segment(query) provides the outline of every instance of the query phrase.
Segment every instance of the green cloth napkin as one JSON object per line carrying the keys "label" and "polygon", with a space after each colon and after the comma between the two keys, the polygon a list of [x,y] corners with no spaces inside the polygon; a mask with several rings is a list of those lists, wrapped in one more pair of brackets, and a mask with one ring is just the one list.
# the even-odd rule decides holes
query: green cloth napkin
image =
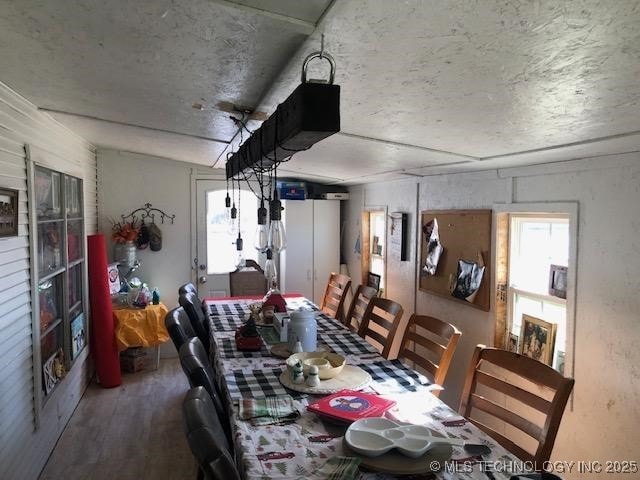
{"label": "green cloth napkin", "polygon": [[353,480],[358,474],[358,468],[361,462],[359,458],[339,456],[329,459],[318,471],[322,477],[331,480]]}
{"label": "green cloth napkin", "polygon": [[249,421],[253,426],[272,425],[285,425],[295,422],[301,415],[296,402],[291,396],[280,396],[260,398],[256,399],[252,398],[244,398],[239,401],[239,415],[240,419]]}

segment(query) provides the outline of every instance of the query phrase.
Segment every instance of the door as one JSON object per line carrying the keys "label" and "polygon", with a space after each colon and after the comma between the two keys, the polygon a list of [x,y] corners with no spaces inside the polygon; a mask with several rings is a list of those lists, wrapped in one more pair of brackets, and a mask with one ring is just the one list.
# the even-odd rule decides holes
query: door
{"label": "door", "polygon": [[[196,257],[194,261],[197,272],[198,295],[202,298],[228,296],[230,292],[229,283],[229,272],[236,270],[236,261],[237,253],[235,245],[235,240],[237,236],[237,223],[232,227],[228,217],[225,201],[227,190],[226,181],[214,180],[196,180]],[[257,252],[253,246],[253,239],[257,223],[257,214],[258,200],[250,190],[241,190],[239,202],[236,190],[235,203],[241,207],[240,216],[241,234],[244,241],[244,250],[245,258],[259,261]]]}
{"label": "door", "polygon": [[280,255],[281,262],[280,285],[283,293],[292,292],[297,292],[310,299],[314,299],[313,272],[313,201],[302,201],[288,200],[284,202],[283,218],[287,239],[286,249]]}
{"label": "door", "polygon": [[319,305],[322,301],[329,277],[332,272],[339,273],[340,263],[340,220],[340,202],[332,200],[313,200],[313,254],[314,276],[314,293],[313,298],[315,303]]}

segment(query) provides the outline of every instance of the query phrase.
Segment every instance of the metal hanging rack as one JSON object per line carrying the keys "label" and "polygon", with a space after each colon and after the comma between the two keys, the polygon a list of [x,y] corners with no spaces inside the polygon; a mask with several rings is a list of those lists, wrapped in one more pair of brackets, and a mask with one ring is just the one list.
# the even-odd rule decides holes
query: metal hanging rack
{"label": "metal hanging rack", "polygon": [[155,218],[156,214],[159,214],[161,223],[164,224],[165,220],[170,221],[173,225],[175,217],[175,214],[171,215],[157,208],[152,207],[152,204],[146,202],[143,207],[134,210],[127,215],[121,215],[122,223],[130,223],[135,224],[137,220],[138,213],[140,213],[140,220],[144,221],[146,219],[150,218],[152,223],[155,223]]}

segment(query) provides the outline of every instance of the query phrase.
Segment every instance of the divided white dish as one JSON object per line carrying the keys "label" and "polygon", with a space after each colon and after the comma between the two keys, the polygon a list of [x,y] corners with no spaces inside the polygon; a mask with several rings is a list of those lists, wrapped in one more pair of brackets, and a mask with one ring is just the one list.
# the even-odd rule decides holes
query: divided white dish
{"label": "divided white dish", "polygon": [[401,424],[382,417],[375,417],[358,420],[350,425],[345,435],[345,441],[352,450],[365,456],[374,457],[380,456],[394,448],[408,457],[417,458],[423,455],[436,444],[445,444],[463,446],[464,440],[434,436],[429,428],[422,426]]}

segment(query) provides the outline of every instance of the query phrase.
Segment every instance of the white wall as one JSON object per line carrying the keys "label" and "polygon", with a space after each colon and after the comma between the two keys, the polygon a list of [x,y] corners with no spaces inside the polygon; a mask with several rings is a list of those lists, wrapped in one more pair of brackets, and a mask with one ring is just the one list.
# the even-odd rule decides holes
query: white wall
{"label": "white wall", "polygon": [[108,238],[108,252],[110,261],[113,257],[113,244],[111,240],[111,225],[110,218],[120,219],[120,215],[125,215],[147,203],[151,203],[154,207],[176,216],[173,224],[167,222],[158,224],[162,232],[162,250],[154,252],[149,249],[137,250],[137,255],[141,262],[141,267],[133,274],[148,284],[150,288],[158,287],[162,301],[169,309],[177,305],[177,293],[178,287],[191,279],[191,172],[196,166],[161,158],[119,151],[98,149],[99,204],[99,228]]}
{"label": "white wall", "polygon": [[[579,221],[575,355],[575,384],[573,408],[567,406],[551,460],[638,460],[640,413],[636,403],[640,393],[640,351],[637,347],[640,331],[637,313],[640,309],[640,181],[640,154],[635,153],[555,164],[470,174],[456,174],[427,177],[418,182],[418,206],[408,211],[415,216],[420,210],[439,209],[491,208],[493,203],[577,201],[579,205]],[[494,312],[484,312],[416,290],[416,274],[406,269],[395,276],[395,285],[388,285],[388,297],[400,296],[403,289],[416,291],[416,312],[438,317],[453,323],[463,332],[441,398],[456,409],[463,381],[474,346],[479,343],[492,344],[494,328]],[[352,198],[344,209],[347,219],[344,250],[352,277],[359,278],[360,268],[359,258],[352,251],[359,226],[355,223],[363,204],[389,205],[389,211],[394,211],[408,190],[406,182],[386,182],[350,188]],[[416,247],[416,221],[411,221],[412,243]],[[591,478],[574,473],[564,478]]]}
{"label": "white wall", "polygon": [[[19,189],[19,237],[0,239],[0,475],[3,480],[37,478],[64,427],[72,414],[87,384],[91,369],[86,348],[62,382],[51,395],[42,409],[34,401],[34,389],[41,389],[41,378],[34,379],[32,334],[32,310],[27,189],[27,161],[25,155],[25,144],[29,145],[34,160],[42,165],[82,178],[84,182],[84,201],[86,233],[93,234],[96,230],[96,173],[95,154],[92,146],[41,112],[33,105],[0,82],[0,187]],[[39,427],[34,429],[34,410],[39,412]]]}

